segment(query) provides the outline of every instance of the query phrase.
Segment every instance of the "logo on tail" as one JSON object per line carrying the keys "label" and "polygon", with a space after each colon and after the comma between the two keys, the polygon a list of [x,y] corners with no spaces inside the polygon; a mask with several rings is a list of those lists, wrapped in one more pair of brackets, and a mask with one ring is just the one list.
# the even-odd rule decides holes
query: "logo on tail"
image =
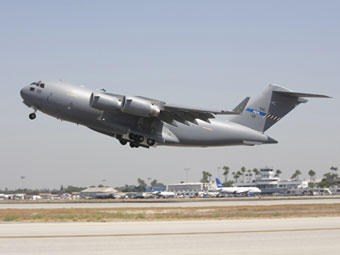
{"label": "logo on tail", "polygon": [[216,177],[216,182],[217,188],[223,188],[224,187],[220,180],[217,178]]}

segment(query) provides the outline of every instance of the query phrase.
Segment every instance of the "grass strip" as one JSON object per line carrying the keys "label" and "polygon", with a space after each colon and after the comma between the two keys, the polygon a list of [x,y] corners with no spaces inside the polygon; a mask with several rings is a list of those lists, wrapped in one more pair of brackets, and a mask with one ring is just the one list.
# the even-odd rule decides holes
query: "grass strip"
{"label": "grass strip", "polygon": [[192,207],[188,208],[184,207],[134,208],[73,208],[41,209],[0,209],[0,221],[5,222],[108,222],[131,221],[160,221],[183,220],[200,220],[239,219],[266,218],[281,218],[304,217],[333,217],[340,216],[340,204],[305,204],[303,205],[281,205],[259,206],[236,206]]}

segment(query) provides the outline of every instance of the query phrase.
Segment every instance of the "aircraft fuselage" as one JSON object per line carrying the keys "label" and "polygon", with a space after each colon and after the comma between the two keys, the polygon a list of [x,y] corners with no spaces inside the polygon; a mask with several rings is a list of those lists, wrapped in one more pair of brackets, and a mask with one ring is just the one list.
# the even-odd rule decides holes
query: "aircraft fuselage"
{"label": "aircraft fuselage", "polygon": [[[49,82],[32,83],[21,90],[21,95],[26,105],[56,118],[67,121],[86,126],[98,132],[115,137],[124,142],[136,142],[135,146],[140,145],[146,147],[154,145],[191,146],[198,146],[202,147],[213,146],[240,145],[251,145],[267,143],[275,143],[277,142],[261,132],[233,122],[211,119],[204,121],[199,119],[194,122],[177,121],[168,123],[155,117],[148,117],[131,115],[118,110],[112,110],[105,111],[96,109],[90,106],[90,100],[91,96],[95,91],[83,86],[79,86],[57,81]],[[144,137],[140,141],[136,141],[131,134],[140,137]],[[150,143],[145,141],[155,141],[155,143]],[[30,115],[33,119],[36,115]]]}

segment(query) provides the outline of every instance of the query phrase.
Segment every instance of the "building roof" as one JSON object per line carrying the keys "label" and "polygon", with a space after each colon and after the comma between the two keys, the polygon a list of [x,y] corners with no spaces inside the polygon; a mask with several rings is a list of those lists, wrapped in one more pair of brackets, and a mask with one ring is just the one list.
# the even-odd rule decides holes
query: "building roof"
{"label": "building roof", "polygon": [[187,183],[181,183],[169,184],[166,186],[173,185],[181,185],[185,186],[186,185],[203,185],[203,183],[201,182],[189,182]]}

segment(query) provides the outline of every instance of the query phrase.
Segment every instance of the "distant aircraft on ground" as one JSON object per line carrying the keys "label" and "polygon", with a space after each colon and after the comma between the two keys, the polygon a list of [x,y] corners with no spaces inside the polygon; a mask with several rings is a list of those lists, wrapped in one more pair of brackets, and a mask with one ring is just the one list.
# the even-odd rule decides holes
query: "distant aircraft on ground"
{"label": "distant aircraft on ground", "polygon": [[176,194],[174,192],[164,191],[155,191],[153,192],[152,193],[152,194],[158,197],[165,198],[174,198]]}
{"label": "distant aircraft on ground", "polygon": [[[122,145],[129,143],[130,147],[143,147],[147,148],[158,145],[207,147],[214,146],[274,144],[278,142],[263,133],[279,121],[298,104],[307,102],[306,97],[328,98],[329,96],[294,92],[277,85],[271,85],[258,97],[248,103],[249,97],[245,98],[233,111],[188,107],[172,104],[157,100],[138,96],[126,96],[109,93],[104,90],[91,90],[83,86],[79,86],[57,81],[40,81],[32,83],[21,90],[21,95],[26,105],[35,111],[28,116],[32,120],[36,118],[36,111],[38,110],[56,118],[83,125],[95,131],[118,139]],[[233,115],[229,120],[214,120],[215,115]]]}
{"label": "distant aircraft on ground", "polygon": [[217,190],[222,193],[235,194],[241,194],[254,195],[262,193],[260,192],[262,191],[258,188],[256,187],[224,187],[223,185],[218,178],[216,178],[216,182]]}

